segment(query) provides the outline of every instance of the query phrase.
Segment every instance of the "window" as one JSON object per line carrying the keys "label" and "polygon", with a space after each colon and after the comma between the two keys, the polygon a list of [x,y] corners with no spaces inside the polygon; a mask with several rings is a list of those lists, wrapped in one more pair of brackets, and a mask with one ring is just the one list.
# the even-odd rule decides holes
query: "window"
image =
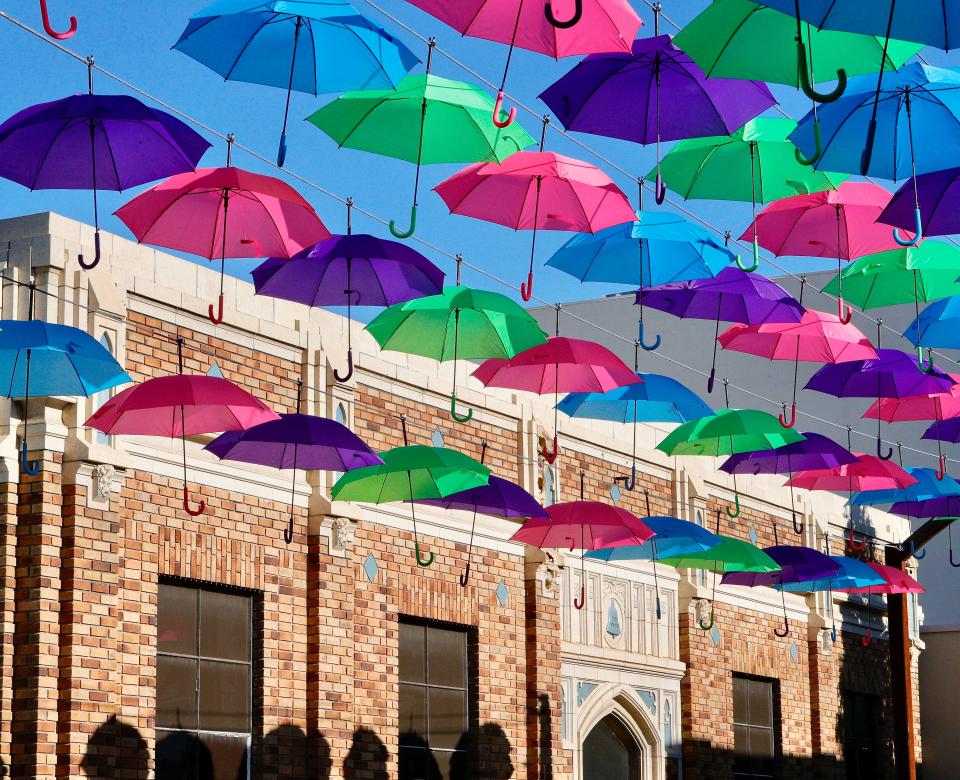
{"label": "window", "polygon": [[739,675],[733,675],[735,756],[734,768],[736,780],[774,778],[776,750],[776,734],[774,714],[774,681]]}
{"label": "window", "polygon": [[451,761],[462,764],[468,751],[468,691],[469,673],[467,632],[409,622],[401,622],[399,636],[399,780],[450,780]]}
{"label": "window", "polygon": [[881,766],[888,766],[893,757],[883,754],[883,744],[880,738],[881,726],[881,697],[850,691],[842,691],[842,711],[844,760],[847,780],[870,780],[879,776]]}
{"label": "window", "polygon": [[253,605],[251,596],[194,586],[161,582],[158,595],[156,710],[156,780],[246,780],[249,776],[249,750],[252,728],[252,659]]}
{"label": "window", "polygon": [[[108,389],[96,393],[93,398],[93,408],[95,412],[102,406],[112,397],[112,390]],[[96,443],[108,445],[112,444],[112,437],[98,430],[94,430],[94,438]],[[98,340],[101,346],[109,353],[113,355],[113,349],[112,342],[108,334],[105,331]]]}
{"label": "window", "polygon": [[584,741],[582,750],[583,758],[583,777],[587,779],[598,778],[605,780],[640,780],[642,755],[638,743],[617,716],[612,714],[607,716],[592,729]]}

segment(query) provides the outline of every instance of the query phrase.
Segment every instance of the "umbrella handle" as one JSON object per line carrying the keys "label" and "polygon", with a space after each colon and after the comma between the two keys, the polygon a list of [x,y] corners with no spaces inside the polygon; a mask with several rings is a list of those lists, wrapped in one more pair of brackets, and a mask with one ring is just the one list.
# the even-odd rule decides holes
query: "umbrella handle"
{"label": "umbrella handle", "polygon": [[725,511],[728,517],[735,519],[739,517],[741,513],[741,509],[739,495],[738,493],[735,493],[735,505],[732,511],[730,506],[727,506]]}
{"label": "umbrella handle", "polygon": [[529,271],[526,283],[521,283],[520,288],[521,296],[524,301],[527,302],[531,300],[533,292],[533,272]]}
{"label": "umbrella handle", "polygon": [[466,414],[458,414],[456,410],[457,402],[457,398],[455,392],[451,393],[450,412],[451,418],[457,422],[462,423],[467,423],[472,419],[474,410],[472,408],[468,408]]}
{"label": "umbrella handle", "polygon": [[923,230],[921,212],[919,208],[915,208],[914,212],[915,218],[915,227],[914,231],[915,235],[912,239],[903,238],[898,228],[894,228],[892,232],[895,242],[902,247],[916,247],[923,238]]}
{"label": "umbrella handle", "polygon": [[847,84],[847,74],[843,68],[837,70],[837,76],[838,84],[833,90],[827,93],[821,93],[816,91],[811,84],[807,67],[807,60],[805,44],[798,38],[797,43],[798,71],[800,86],[806,96],[817,103],[828,103],[836,101],[845,91]]}
{"label": "umbrella handle", "polygon": [[935,473],[937,481],[942,481],[946,475],[946,456],[940,454],[939,459],[939,463]]}
{"label": "umbrella handle", "polygon": [[634,491],[636,484],[636,465],[634,464],[631,469],[631,474],[628,476],[619,476],[614,478],[614,483],[622,483],[624,490],[628,491]]}
{"label": "umbrella handle", "polygon": [[857,541],[854,530],[852,527],[848,529],[847,542],[849,547],[854,551],[859,552],[865,549],[867,545],[867,542],[865,538]]}
{"label": "umbrella handle", "polygon": [[804,522],[805,521],[801,520],[798,525],[796,517],[796,512],[792,512],[792,521],[793,529],[798,535],[802,535],[804,531]]}
{"label": "umbrella handle", "polygon": [[293,541],[294,527],[294,518],[292,513],[289,518],[287,527],[284,528],[283,536],[285,543],[289,545]]}
{"label": "umbrella handle", "polygon": [[868,625],[866,635],[861,638],[861,642],[864,647],[869,647],[872,642],[872,628]]}
{"label": "umbrella handle", "polygon": [[286,133],[285,131],[281,133],[278,150],[277,161],[277,167],[282,168],[284,165],[287,149]]}
{"label": "umbrella handle", "polygon": [[832,643],[836,643],[837,639],[837,634],[835,625],[831,627],[831,641]]}
{"label": "umbrella handle", "polygon": [[774,634],[779,638],[783,638],[789,635],[790,631],[788,618],[784,614],[784,623],[783,630],[777,629],[774,630]]}
{"label": "umbrella handle", "polygon": [[713,605],[711,603],[711,609],[708,623],[704,623],[702,617],[698,621],[698,625],[701,630],[705,631],[709,631],[714,627],[715,623],[715,614]]}
{"label": "umbrella handle", "polygon": [[891,459],[893,454],[892,448],[887,448],[887,452],[884,454],[882,451],[882,439],[878,436],[876,444],[876,451],[877,457],[882,460],[887,461]]}
{"label": "umbrella handle", "polygon": [[796,422],[797,406],[795,402],[791,406],[791,414],[789,420],[786,419],[786,408],[784,404],[784,411],[778,414],[778,419],[782,428],[789,429],[793,428]]}
{"label": "umbrella handle", "polygon": [[194,517],[198,516],[204,513],[206,506],[204,499],[199,501],[196,509],[191,508],[188,487],[184,484],[183,489],[182,505],[187,514]]}
{"label": "umbrella handle", "polygon": [[83,253],[78,254],[78,263],[80,267],[86,270],[89,270],[97,266],[101,258],[101,249],[100,232],[97,230],[94,237],[95,253],[93,261],[89,263],[85,262]]}
{"label": "umbrella handle", "polygon": [[813,129],[815,145],[815,150],[813,156],[809,158],[805,157],[799,148],[795,148],[794,152],[796,161],[803,166],[813,166],[819,160],[822,155],[822,140],[821,129],[819,120],[814,120]]}
{"label": "umbrella handle", "polygon": [[503,90],[499,90],[493,110],[492,119],[495,126],[501,129],[506,128],[514,122],[517,112],[515,107],[510,108],[506,120],[502,120],[498,117],[503,109],[504,94]]}
{"label": "umbrella handle", "polygon": [[932,350],[928,350],[928,357],[926,365],[924,362],[922,354],[923,348],[918,345],[917,349],[918,367],[925,373],[933,373],[935,369],[932,356]]}
{"label": "umbrella handle", "polygon": [[582,4],[582,0],[575,0],[575,9],[573,15],[570,19],[563,21],[559,20],[554,16],[551,2],[547,0],[544,10],[545,16],[548,22],[554,27],[560,29],[568,29],[578,24],[581,19],[583,10]]}
{"label": "umbrella handle", "polygon": [[712,394],[714,388],[716,372],[716,368],[711,368],[710,374],[708,380],[707,387],[708,393]]}
{"label": "umbrella handle", "polygon": [[585,586],[581,584],[579,599],[575,598],[574,601],[574,607],[578,610],[582,610],[585,604]]}
{"label": "umbrella handle", "polygon": [[646,343],[644,339],[644,323],[639,323],[639,344],[644,351],[654,351],[658,349],[661,344],[661,335],[657,334],[653,343],[651,344]]}
{"label": "umbrella handle", "polygon": [[955,561],[953,552],[952,543],[949,549],[949,562],[952,567],[956,568],[960,568],[960,562]]}
{"label": "umbrella handle", "polygon": [[334,368],[333,374],[337,382],[342,384],[347,382],[352,378],[354,371],[354,364],[352,352],[352,349],[349,349],[347,355],[347,371],[343,376]]}
{"label": "umbrella handle", "polygon": [[759,250],[758,241],[755,235],[752,246],[752,265],[748,266],[744,266],[742,263],[739,254],[736,258],[736,264],[739,269],[748,273],[756,271],[759,266]]}
{"label": "umbrella handle", "polygon": [[390,220],[389,225],[389,229],[392,235],[399,239],[409,238],[415,232],[417,219],[417,204],[411,205],[410,222],[409,228],[405,231],[401,231],[398,229],[394,220]]}
{"label": "umbrella handle", "polygon": [[218,325],[222,323],[223,319],[223,315],[224,297],[222,293],[218,297],[218,308],[215,315],[213,304],[208,304],[208,318],[214,325]]}
{"label": "umbrella handle", "polygon": [[421,556],[420,546],[418,540],[415,544],[415,555],[418,566],[424,568],[431,566],[434,562],[435,556],[434,552],[430,552],[428,557],[424,559]]}
{"label": "umbrella handle", "polygon": [[662,176],[659,172],[656,174],[655,187],[655,201],[657,205],[662,205],[667,195],[667,189],[665,184],[663,181]]}
{"label": "umbrella handle", "polygon": [[70,27],[64,32],[58,32],[51,27],[46,0],[40,0],[40,8],[43,27],[48,36],[57,40],[66,40],[72,37],[76,33],[78,24],[76,16],[70,16]]}
{"label": "umbrella handle", "polygon": [[545,443],[540,447],[539,454],[551,465],[555,462],[558,455],[558,438],[556,434],[553,438],[553,452],[548,451]]}
{"label": "umbrella handle", "polygon": [[40,469],[40,461],[36,460],[30,461],[27,456],[27,444],[25,439],[21,445],[20,462],[22,470],[27,474],[33,476],[39,473]]}
{"label": "umbrella handle", "polygon": [[861,156],[860,169],[860,173],[863,177],[867,175],[871,164],[874,144],[876,135],[877,123],[875,115],[870,121],[867,134],[864,148]]}
{"label": "umbrella handle", "polygon": [[905,551],[908,558],[911,557],[915,558],[917,560],[922,560],[926,556],[927,552],[924,548],[919,554],[915,547],[915,543],[911,541],[909,545]]}
{"label": "umbrella handle", "polygon": [[459,582],[460,586],[464,588],[467,587],[469,581],[471,570],[471,564],[467,563],[465,570],[462,574],[459,575]]}
{"label": "umbrella handle", "polygon": [[841,324],[846,325],[851,321],[852,315],[852,308],[844,305],[844,301],[842,297],[838,297],[838,308],[837,313]]}

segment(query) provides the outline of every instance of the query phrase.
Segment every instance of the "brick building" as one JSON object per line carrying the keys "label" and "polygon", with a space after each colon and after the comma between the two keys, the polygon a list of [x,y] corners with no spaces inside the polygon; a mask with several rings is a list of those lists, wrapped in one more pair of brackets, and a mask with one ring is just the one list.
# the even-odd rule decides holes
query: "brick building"
{"label": "brick building", "polygon": [[[0,436],[0,758],[11,778],[368,778],[618,780],[891,777],[889,679],[882,600],[778,593],[767,589],[717,588],[714,625],[705,631],[714,577],[650,564],[586,564],[586,608],[572,607],[581,586],[580,561],[567,551],[543,552],[508,541],[516,522],[479,516],[470,580],[461,588],[471,516],[424,507],[416,510],[420,544],[437,557],[429,568],[416,565],[409,506],[330,503],[331,473],[296,473],[296,531],[291,545],[283,542],[291,474],[217,460],[201,448],[211,437],[191,438],[187,446],[192,496],[206,500],[206,513],[192,518],[181,509],[180,442],[148,437],[105,437],[81,426],[104,398],[57,398],[7,403]],[[844,502],[830,493],[802,498],[803,534],[792,530],[789,493],[771,478],[739,479],[742,515],[727,517],[734,486],[711,459],[667,458],[653,448],[664,431],[644,424],[637,431],[640,458],[636,490],[613,489],[615,477],[629,469],[631,436],[625,426],[562,419],[559,457],[553,467],[538,458],[538,440],[552,431],[552,399],[483,389],[471,380],[458,394],[476,413],[467,425],[449,419],[450,365],[378,350],[367,337],[358,338],[357,372],[343,385],[331,374],[346,358],[346,321],[334,314],[254,296],[251,284],[227,279],[225,323],[214,327],[205,316],[218,284],[213,270],[104,234],[102,263],[92,272],[81,272],[74,258],[92,243],[92,228],[48,213],[0,222],[3,318],[24,318],[30,273],[39,285],[35,316],[82,327],[108,346],[137,381],[177,371],[176,339],[183,336],[186,372],[223,374],[281,411],[293,411],[299,379],[306,387],[303,411],[342,420],[377,450],[401,445],[400,414],[414,442],[455,447],[477,458],[486,442],[486,463],[497,474],[521,483],[544,503],[578,498],[582,470],[587,495],[639,513],[674,514],[763,545],[800,542],[843,552]],[[898,518],[871,514],[872,536],[899,541],[907,532]],[[17,446],[26,428],[37,475],[20,472]],[[790,635],[777,638],[786,608]]]}

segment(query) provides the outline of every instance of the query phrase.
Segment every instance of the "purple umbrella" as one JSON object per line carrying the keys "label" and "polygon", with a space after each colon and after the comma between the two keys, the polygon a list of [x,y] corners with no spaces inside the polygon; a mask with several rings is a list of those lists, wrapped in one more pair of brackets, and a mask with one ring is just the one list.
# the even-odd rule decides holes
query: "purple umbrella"
{"label": "purple umbrella", "polygon": [[295,471],[291,488],[289,524],[283,533],[288,545],[292,540],[294,517],[293,510],[297,469],[347,471],[366,466],[380,465],[384,462],[357,435],[335,420],[297,413],[293,414],[281,414],[280,419],[261,424],[248,429],[223,433],[204,448],[221,459],[238,461]]}
{"label": "purple umbrella", "polygon": [[[781,566],[779,571],[765,573],[755,572],[728,572],[723,575],[722,584],[740,585],[750,587],[769,586],[820,579],[830,578],[840,570],[840,566],[828,556],[812,548],[801,546],[776,545],[763,550]],[[781,589],[784,614],[784,631],[774,630],[777,637],[786,637],[789,633],[789,624],[786,611],[785,598]]]}
{"label": "purple umbrella", "polygon": [[922,439],[934,440],[941,442],[960,443],[960,417],[954,417],[934,422],[924,433]]}
{"label": "purple umbrella", "polygon": [[[671,42],[670,36],[655,33],[655,37],[634,40],[631,54],[619,52],[590,55],[540,95],[566,129],[645,144],[657,143],[656,201],[663,203],[665,190],[660,173],[660,142],[665,141],[729,134],[777,103],[768,88],[760,82],[706,77],[701,68]],[[662,102],[660,93],[670,98]]]}
{"label": "purple umbrella", "polygon": [[720,321],[753,324],[772,322],[800,322],[804,312],[802,305],[788,294],[784,288],[763,276],[730,266],[722,270],[713,278],[676,282],[647,288],[642,295],[642,304],[681,318],[717,320],[712,364],[707,391],[712,393],[715,380],[716,348]]}
{"label": "purple umbrella", "polygon": [[[373,306],[388,306],[424,296],[439,294],[443,289],[444,273],[420,253],[403,244],[365,234],[351,234],[350,229],[350,216],[352,204],[348,203],[348,234],[331,237],[303,250],[290,258],[269,258],[252,272],[256,293],[315,306],[346,305],[348,321],[354,305]],[[351,334],[353,329],[348,324],[348,366],[346,375],[333,371],[338,382],[348,382],[354,371]]]}
{"label": "purple umbrella", "polygon": [[960,516],[960,496],[947,496],[919,501],[896,502],[891,506],[889,511],[894,514],[905,515],[912,518],[922,519],[939,518],[951,518]]}
{"label": "purple umbrella", "polygon": [[960,166],[920,175],[905,183],[894,195],[876,221],[905,229],[915,230],[917,223],[914,189],[916,187],[921,222],[924,236],[950,235],[960,232]]}
{"label": "purple umbrella", "polygon": [[80,254],[79,263],[85,270],[96,266],[101,257],[97,190],[118,191],[195,169],[210,144],[185,124],[169,114],[149,107],[132,97],[124,95],[94,95],[92,91],[92,61],[88,66],[89,93],[31,106],[19,112],[0,125],[0,175],[31,189],[91,189],[93,194],[95,237],[95,258],[87,264]]}

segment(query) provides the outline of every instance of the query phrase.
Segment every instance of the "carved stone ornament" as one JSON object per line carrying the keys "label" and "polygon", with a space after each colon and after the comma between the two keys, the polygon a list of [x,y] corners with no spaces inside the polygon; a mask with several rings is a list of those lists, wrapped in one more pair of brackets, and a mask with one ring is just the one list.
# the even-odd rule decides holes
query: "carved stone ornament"
{"label": "carved stone ornament", "polygon": [[115,466],[107,464],[98,464],[94,470],[94,475],[95,492],[97,500],[108,500],[111,495],[113,487],[113,480],[115,473]]}
{"label": "carved stone ornament", "polygon": [[706,624],[710,622],[711,608],[711,602],[707,599],[695,599],[694,616],[698,623]]}
{"label": "carved stone ornament", "polygon": [[553,597],[557,596],[559,576],[559,567],[554,555],[548,551],[544,551],[545,560],[540,564],[537,570],[537,578],[540,582],[542,594],[548,597]]}
{"label": "carved stone ornament", "polygon": [[334,546],[340,549],[344,549],[354,540],[356,528],[355,523],[347,518],[337,517],[333,519],[332,526]]}

